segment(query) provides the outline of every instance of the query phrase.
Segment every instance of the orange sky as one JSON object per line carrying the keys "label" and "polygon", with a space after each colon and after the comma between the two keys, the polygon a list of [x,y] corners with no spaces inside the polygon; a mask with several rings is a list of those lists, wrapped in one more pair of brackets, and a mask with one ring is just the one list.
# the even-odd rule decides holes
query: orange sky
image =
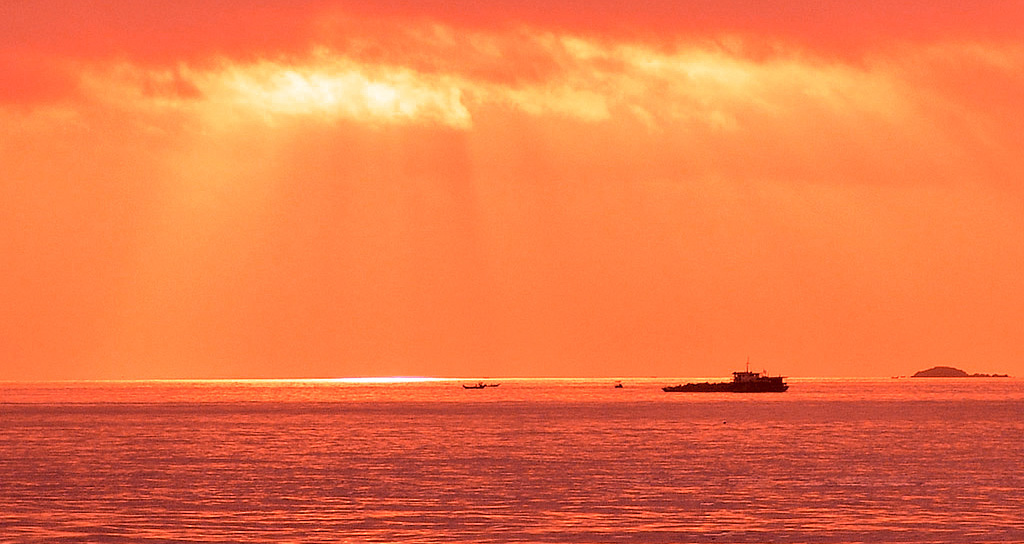
{"label": "orange sky", "polygon": [[152,0],[40,0],[4,4],[0,18],[0,379],[307,377],[395,375],[472,376],[723,376],[751,357],[753,365],[793,376],[889,376],[941,364],[1024,376],[1024,156],[1019,149],[1024,131],[1024,5],[1018,2],[823,2],[679,1],[339,2]]}

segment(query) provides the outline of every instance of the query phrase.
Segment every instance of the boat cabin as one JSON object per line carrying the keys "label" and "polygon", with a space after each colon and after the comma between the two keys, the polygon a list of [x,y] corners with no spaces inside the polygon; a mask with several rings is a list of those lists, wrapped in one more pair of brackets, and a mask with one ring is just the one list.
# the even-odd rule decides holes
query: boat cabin
{"label": "boat cabin", "polygon": [[760,373],[747,371],[738,371],[733,373],[733,381],[737,383],[752,382],[757,381],[760,377]]}

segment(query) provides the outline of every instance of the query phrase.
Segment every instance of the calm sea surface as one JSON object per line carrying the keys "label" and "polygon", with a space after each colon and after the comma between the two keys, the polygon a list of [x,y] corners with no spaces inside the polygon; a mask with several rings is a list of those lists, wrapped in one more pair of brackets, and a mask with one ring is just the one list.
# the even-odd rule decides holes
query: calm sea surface
{"label": "calm sea surface", "polygon": [[575,542],[1024,542],[1024,379],[923,379],[845,380],[789,379],[790,391],[782,394],[664,393],[659,388],[686,379],[624,379],[624,389],[613,389],[614,380],[502,380],[498,388],[465,391],[459,381],[378,384],[319,381],[0,383],[0,542]]}

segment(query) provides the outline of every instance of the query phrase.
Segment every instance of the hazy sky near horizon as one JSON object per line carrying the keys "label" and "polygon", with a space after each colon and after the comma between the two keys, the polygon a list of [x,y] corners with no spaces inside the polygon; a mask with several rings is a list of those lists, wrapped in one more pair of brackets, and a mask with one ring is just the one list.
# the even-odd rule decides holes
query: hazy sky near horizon
{"label": "hazy sky near horizon", "polygon": [[3,3],[0,13],[0,379],[430,376],[635,376],[724,375],[745,363],[794,376],[887,376],[939,365],[1024,376],[1024,152],[1024,4],[1013,1],[952,2],[670,0],[353,2],[347,1],[37,0]]}

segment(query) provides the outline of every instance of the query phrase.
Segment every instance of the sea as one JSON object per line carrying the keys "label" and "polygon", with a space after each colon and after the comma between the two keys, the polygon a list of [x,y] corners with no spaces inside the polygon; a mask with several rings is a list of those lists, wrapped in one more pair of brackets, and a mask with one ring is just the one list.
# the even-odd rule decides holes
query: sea
{"label": "sea", "polygon": [[486,379],[499,387],[464,389],[479,378],[460,380],[305,380],[0,383],[0,543],[317,543],[322,542],[571,543],[1024,542],[1024,380],[1015,378],[789,379],[788,393],[664,393],[661,388],[697,378],[623,378],[619,389],[615,379]]}

